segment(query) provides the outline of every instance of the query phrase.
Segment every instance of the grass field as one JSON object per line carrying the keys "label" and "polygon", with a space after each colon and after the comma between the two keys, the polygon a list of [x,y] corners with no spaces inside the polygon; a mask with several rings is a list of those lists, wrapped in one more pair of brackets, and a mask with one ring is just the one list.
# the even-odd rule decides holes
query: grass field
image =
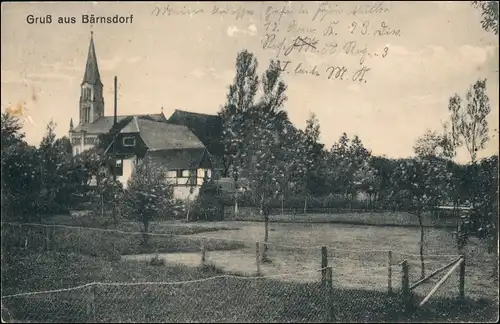
{"label": "grass field", "polygon": [[[274,279],[246,279],[219,277],[215,279],[180,284],[135,286],[96,286],[92,288],[93,296],[89,299],[90,288],[46,294],[2,299],[2,319],[15,319],[22,322],[245,322],[325,322],[327,318],[327,305],[331,305],[336,321],[347,322],[396,322],[441,321],[450,322],[473,321],[495,321],[495,302],[484,300],[466,300],[459,303],[453,299],[435,298],[426,308],[404,315],[399,295],[390,297],[384,292],[362,289],[342,289],[334,287],[329,304],[326,291],[316,283],[286,282]],[[120,261],[112,261],[75,254],[52,252],[20,253],[4,256],[2,279],[3,295],[22,292],[67,288],[91,282],[126,282],[130,283],[166,281],[173,282],[217,277],[221,272],[211,268],[172,266],[156,266]]]}
{"label": "grass field", "polygon": [[[244,322],[323,322],[327,312],[325,291],[318,285],[320,274],[314,270],[320,268],[320,246],[328,245],[328,261],[333,267],[333,297],[330,302],[337,321],[359,322],[434,321],[494,321],[497,315],[498,285],[489,278],[492,267],[491,257],[479,241],[470,242],[466,250],[466,301],[458,303],[455,298],[458,294],[458,279],[453,275],[423,309],[411,314],[403,314],[400,295],[389,297],[387,293],[387,250],[393,250],[393,264],[405,258],[410,262],[411,282],[417,281],[420,271],[418,254],[419,228],[330,224],[286,223],[271,223],[269,235],[269,262],[261,265],[262,275],[290,274],[266,279],[222,278],[183,284],[136,286],[95,286],[94,291],[94,315],[88,315],[88,289],[50,294],[2,299],[2,307],[6,306],[13,318],[26,321],[57,321],[80,322],[90,320],[128,322],[134,321],[177,322]],[[37,250],[2,249],[2,295],[72,287],[92,282],[168,282],[211,278],[228,272],[254,275],[256,268],[255,242],[264,240],[264,223],[243,221],[197,223],[163,222],[154,225],[154,232],[180,236],[153,236],[149,248],[140,247],[140,235],[67,229],[52,232],[51,251]],[[426,233],[426,254],[438,254],[457,255],[456,249],[449,230],[427,228]],[[107,257],[110,251],[115,255],[138,255],[142,253],[166,253],[169,257],[166,265],[158,266],[143,262],[132,262]],[[451,257],[427,257],[427,273],[451,261]],[[216,267],[200,267],[200,247],[202,240],[207,248],[207,261]],[[397,293],[401,280],[399,266],[393,268],[393,287]],[[123,223],[118,226],[120,230],[137,231],[141,228],[135,223]],[[432,283],[415,292],[417,302],[431,289]],[[43,247],[45,233],[41,231],[31,244]],[[67,219],[65,225],[96,226],[80,219],[79,224]],[[2,245],[6,234],[15,237],[2,225]]]}
{"label": "grass field", "polygon": [[[392,251],[392,263],[396,264],[405,259],[410,263],[410,282],[416,282],[420,277],[420,266],[419,247],[420,233],[419,228],[328,224],[284,223],[271,223],[269,237],[269,256],[272,262],[261,265],[261,271],[266,275],[273,275],[281,273],[298,273],[316,270],[321,267],[321,246],[326,245],[328,249],[329,264],[333,266],[334,280],[338,286],[349,288],[366,288],[380,290],[387,290],[387,276],[388,250]],[[189,236],[247,241],[243,249],[227,251],[214,251],[207,253],[207,260],[224,269],[234,272],[255,273],[256,269],[255,252],[255,242],[264,240],[264,226],[262,222],[229,222],[197,223],[196,226],[236,228],[238,230],[200,233]],[[466,261],[466,294],[474,298],[495,298],[498,294],[498,286],[490,277],[494,264],[493,256],[487,253],[485,245],[474,238],[464,250]],[[427,275],[457,258],[458,252],[450,231],[446,229],[425,228],[425,261]],[[458,278],[453,275],[438,293],[447,296],[455,296],[458,292]],[[393,287],[399,287],[401,280],[401,267],[395,265],[392,272]],[[314,273],[295,276],[306,280],[316,280],[319,275]],[[420,293],[425,294],[440,277],[422,286]],[[189,260],[185,254],[179,254],[178,262],[183,262],[183,258]],[[179,224],[178,227],[190,227],[192,224]]]}

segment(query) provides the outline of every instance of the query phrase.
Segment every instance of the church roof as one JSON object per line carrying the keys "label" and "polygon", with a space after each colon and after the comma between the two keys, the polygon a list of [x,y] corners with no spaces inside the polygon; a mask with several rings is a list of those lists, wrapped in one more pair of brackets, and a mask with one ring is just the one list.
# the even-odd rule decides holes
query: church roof
{"label": "church roof", "polygon": [[88,54],[86,65],[85,72],[82,84],[87,83],[94,85],[98,85],[103,86],[101,81],[97,61],[93,39],[93,33],[91,33],[91,37]]}
{"label": "church roof", "polygon": [[[90,134],[103,134],[109,132],[114,122],[114,116],[101,116],[92,123],[87,124],[83,125],[79,125],[74,128],[73,132],[78,133],[84,131]],[[117,123],[127,118],[132,117],[137,117],[140,119],[148,119],[161,122],[167,122],[167,118],[161,113],[159,114],[153,114],[133,115],[129,115],[117,116]]]}

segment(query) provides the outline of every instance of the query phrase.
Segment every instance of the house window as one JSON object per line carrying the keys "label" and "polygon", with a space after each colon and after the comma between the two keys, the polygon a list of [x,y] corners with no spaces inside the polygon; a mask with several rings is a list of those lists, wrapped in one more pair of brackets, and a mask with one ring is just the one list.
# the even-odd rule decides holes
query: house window
{"label": "house window", "polygon": [[182,170],[176,170],[176,177],[178,178],[182,178]]}
{"label": "house window", "polygon": [[84,141],[84,144],[87,145],[91,145],[95,143],[95,138],[93,137],[86,137]]}
{"label": "house window", "polygon": [[190,170],[182,170],[182,174],[181,177],[184,178],[188,178],[190,175]]}
{"label": "house window", "polygon": [[116,176],[123,176],[123,160],[121,159],[117,159],[115,163],[115,168]]}
{"label": "house window", "polygon": [[135,137],[124,137],[123,140],[123,146],[130,147],[136,146],[135,145]]}
{"label": "house window", "polygon": [[78,147],[76,148],[75,149],[75,155],[77,155],[81,152],[80,151]]}
{"label": "house window", "polygon": [[208,178],[208,170],[204,170],[204,178]]}

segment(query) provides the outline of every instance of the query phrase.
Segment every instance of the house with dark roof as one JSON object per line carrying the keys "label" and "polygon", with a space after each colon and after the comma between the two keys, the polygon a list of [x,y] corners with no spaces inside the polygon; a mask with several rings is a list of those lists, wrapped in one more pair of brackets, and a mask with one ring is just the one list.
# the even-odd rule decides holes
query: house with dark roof
{"label": "house with dark roof", "polygon": [[[136,165],[141,162],[143,158],[149,157],[154,164],[163,168],[167,174],[168,181],[174,185],[174,197],[182,199],[195,197],[205,177],[212,177],[213,159],[205,144],[217,147],[211,140],[213,132],[210,126],[207,132],[203,130],[204,125],[216,125],[213,118],[218,116],[204,117],[208,121],[204,124],[188,116],[193,114],[186,112],[184,118],[179,118],[179,114],[174,113],[173,123],[169,123],[163,112],[159,114],[152,114],[117,116],[116,123],[118,134],[106,149],[106,153],[116,155],[115,168],[117,178],[126,188],[128,180],[133,175]],[[99,140],[100,135],[108,134],[115,124],[113,116],[104,116],[103,84],[100,77],[92,33],[84,76],[81,86],[81,92],[79,104],[79,123],[75,128],[71,119],[69,134],[73,155],[77,155],[96,146]]]}
{"label": "house with dark roof", "polygon": [[205,146],[212,156],[215,171],[220,171],[223,167],[222,162],[223,164],[224,147],[221,141],[222,133],[222,122],[220,116],[190,112],[176,109],[168,120],[169,123],[188,127],[200,140]]}
{"label": "house with dark roof", "polygon": [[157,167],[163,168],[167,174],[167,179],[173,186],[174,197],[180,199],[188,199],[196,197],[205,177],[212,178],[212,166],[211,155],[201,141],[185,126],[171,124],[163,121],[156,121],[144,116],[129,116],[116,136],[106,150],[106,154],[115,154],[117,163],[116,167],[117,179],[126,187],[128,180],[134,174],[135,166],[147,158]]}

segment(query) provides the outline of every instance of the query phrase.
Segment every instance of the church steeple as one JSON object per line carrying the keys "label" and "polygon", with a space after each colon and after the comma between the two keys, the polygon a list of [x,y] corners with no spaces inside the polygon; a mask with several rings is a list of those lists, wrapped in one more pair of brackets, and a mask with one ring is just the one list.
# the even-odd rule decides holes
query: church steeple
{"label": "church steeple", "polygon": [[93,31],[91,31],[91,36],[86,65],[85,73],[83,78],[82,85],[85,83],[88,83],[92,85],[103,85],[100,79],[100,75],[98,67],[93,38]]}
{"label": "church steeple", "polygon": [[104,115],[103,85],[101,81],[97,61],[93,37],[93,32],[91,32],[90,42],[87,59],[84,76],[81,85],[80,108],[80,119],[79,124],[82,125],[95,122],[95,120]]}

